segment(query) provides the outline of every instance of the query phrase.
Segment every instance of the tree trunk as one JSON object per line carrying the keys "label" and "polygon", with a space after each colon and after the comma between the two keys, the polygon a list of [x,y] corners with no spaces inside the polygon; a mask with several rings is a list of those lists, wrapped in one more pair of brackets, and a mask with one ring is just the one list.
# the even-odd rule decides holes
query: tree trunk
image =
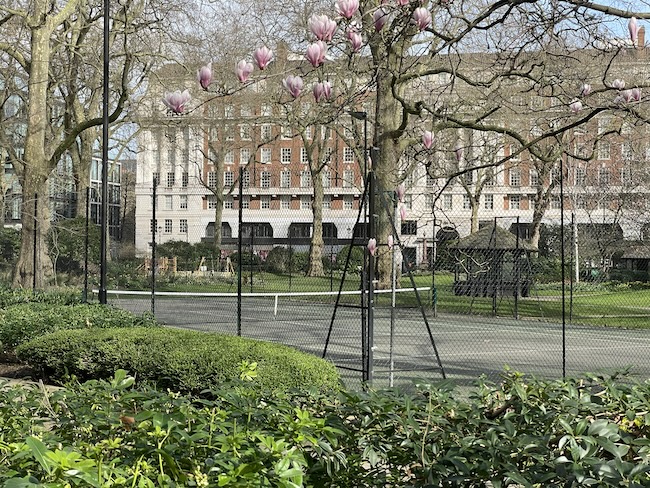
{"label": "tree trunk", "polygon": [[[49,172],[49,159],[45,153],[45,147],[48,109],[47,100],[48,74],[50,57],[50,29],[42,25],[32,29],[31,48],[32,59],[28,85],[29,95],[27,111],[29,120],[25,141],[23,189],[22,238],[20,253],[14,272],[13,282],[14,286],[43,288],[46,284],[46,278],[52,274],[52,264],[47,252],[46,234],[49,228],[48,182]],[[38,200],[37,217],[34,216],[34,194],[39,196]],[[34,240],[36,240],[37,262],[34,267]]]}
{"label": "tree trunk", "polygon": [[[216,175],[216,185],[213,190],[215,195],[216,205],[214,216],[215,216],[214,238],[213,243],[214,254],[218,264],[217,267],[218,271],[221,271],[221,258],[222,236],[223,195],[224,187],[224,161],[223,154],[220,154],[214,162]],[[240,197],[240,205],[241,203],[241,195]]]}
{"label": "tree trunk", "polygon": [[322,258],[324,245],[323,236],[323,224],[322,220],[323,210],[323,187],[319,172],[312,169],[311,174],[313,190],[312,212],[313,218],[312,222],[313,226],[309,257],[309,262],[307,276],[314,277],[324,276]]}

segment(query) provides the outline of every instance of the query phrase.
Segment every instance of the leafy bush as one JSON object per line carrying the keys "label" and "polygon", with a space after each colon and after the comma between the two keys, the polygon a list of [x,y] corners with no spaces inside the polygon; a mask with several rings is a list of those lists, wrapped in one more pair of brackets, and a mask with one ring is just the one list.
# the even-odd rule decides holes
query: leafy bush
{"label": "leafy bush", "polygon": [[6,263],[13,264],[17,258],[20,248],[21,232],[15,229],[0,227],[0,260]]}
{"label": "leafy bush", "polygon": [[[86,220],[82,217],[78,217],[73,219],[66,219],[58,221],[51,227],[48,237],[49,252],[58,270],[63,271],[74,271],[78,272],[82,270],[85,257]],[[88,227],[89,257],[89,262],[98,264],[100,260],[100,247],[101,231],[100,227],[91,223]]]}
{"label": "leafy bush", "polygon": [[415,394],[404,395],[394,392],[257,394],[236,382],[213,392],[213,399],[199,399],[133,386],[134,380],[119,370],[111,381],[94,381],[49,393],[46,399],[38,388],[8,387],[0,389],[0,423],[3,427],[0,462],[0,486],[135,486],[324,487],[357,488],[394,486],[485,487],[523,486],[566,487],[588,486],[640,488],[650,486],[650,417],[647,407],[650,397],[650,383],[630,385],[615,377],[545,382],[509,374],[500,386],[481,382],[469,399],[445,386],[421,385]]}
{"label": "leafy bush", "polygon": [[204,389],[217,387],[225,382],[239,377],[241,364],[254,364],[255,384],[262,388],[284,390],[301,387],[334,388],[341,382],[334,366],[326,361],[283,345],[264,342],[232,336],[174,329],[133,328],[129,329],[82,330],[64,330],[32,340],[18,348],[16,352],[19,358],[27,362],[31,367],[49,377],[60,380],[70,373],[81,379],[92,379],[109,378],[118,369],[123,368],[135,374],[141,379],[151,380],[160,387],[187,392],[199,392]]}
{"label": "leafy bush", "polygon": [[31,339],[59,330],[116,327],[129,327],[140,326],[151,327],[157,325],[154,319],[147,315],[137,316],[130,312],[123,310],[96,304],[56,305],[48,303],[28,303],[10,306],[0,311],[0,347],[7,351]]}
{"label": "leafy bush", "polygon": [[[358,246],[354,246],[351,253],[348,271],[352,273],[357,272],[358,268],[363,266],[363,258],[364,252],[362,248]],[[347,246],[343,246],[336,256],[336,265],[338,269],[343,270],[345,266],[346,261],[350,246],[346,245]]]}
{"label": "leafy bush", "polygon": [[2,287],[0,287],[0,308],[5,308],[14,305],[24,303],[45,303],[55,305],[68,305],[81,303],[81,290],[73,288],[63,288],[55,290],[41,291],[34,291],[30,289]]}
{"label": "leafy bush", "polygon": [[288,272],[291,253],[289,249],[281,246],[275,246],[268,254],[265,261],[265,270],[272,273],[284,273]]}

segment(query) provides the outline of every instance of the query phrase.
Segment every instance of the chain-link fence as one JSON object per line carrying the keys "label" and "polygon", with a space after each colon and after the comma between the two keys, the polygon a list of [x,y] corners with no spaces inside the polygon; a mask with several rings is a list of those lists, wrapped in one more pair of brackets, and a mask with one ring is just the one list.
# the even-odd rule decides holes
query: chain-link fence
{"label": "chain-link fence", "polygon": [[[446,378],[469,383],[482,373],[496,379],[504,367],[548,377],[630,368],[632,374],[647,378],[650,368],[647,357],[650,289],[646,267],[650,257],[642,242],[631,241],[620,224],[582,220],[572,211],[551,208],[537,236],[523,202],[501,194],[482,194],[475,209],[461,186],[453,185],[443,191],[406,189],[403,198],[383,189],[375,190],[376,210],[370,211],[364,205],[363,185],[345,183],[345,178],[328,174],[322,197],[314,197],[313,176],[295,171],[282,189],[282,171],[266,179],[261,170],[255,177],[242,173],[224,177],[230,186],[219,200],[210,187],[167,179],[163,184],[140,185],[135,215],[135,246],[111,236],[107,291],[109,303],[138,312],[152,312],[164,324],[281,342],[332,360],[341,370],[351,387],[369,379],[377,386],[401,384],[421,378],[431,381]],[[80,217],[52,222],[47,243],[56,271],[56,284],[98,287],[99,227]],[[392,214],[388,221],[395,231],[391,238],[378,238],[372,259],[367,241],[380,232],[372,228],[369,215]],[[4,229],[2,258],[5,271],[10,269],[17,255],[19,231]],[[504,209],[496,210],[496,199],[504,200]],[[345,177],[358,180],[356,172]]]}

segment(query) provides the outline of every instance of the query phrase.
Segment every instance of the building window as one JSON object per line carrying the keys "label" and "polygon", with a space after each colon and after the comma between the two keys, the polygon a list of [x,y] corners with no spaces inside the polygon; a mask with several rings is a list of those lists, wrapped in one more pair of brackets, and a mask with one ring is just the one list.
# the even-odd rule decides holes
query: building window
{"label": "building window", "polygon": [[536,187],[539,186],[539,175],[537,171],[533,169],[531,169],[529,173],[529,182],[530,186]]}
{"label": "building window", "polygon": [[250,184],[250,174],[248,170],[246,168],[242,173],[242,185],[244,189],[245,189],[249,188]]}
{"label": "building window", "polygon": [[[229,195],[227,196],[225,196],[223,200],[223,208],[226,209],[233,209],[234,207],[233,201],[233,197]],[[216,203],[215,206],[214,208],[216,208]]]}
{"label": "building window", "polygon": [[434,203],[434,196],[431,194],[426,194],[425,197],[425,210],[430,211],[434,210],[433,209]]}
{"label": "building window", "polygon": [[281,179],[280,183],[281,188],[290,188],[291,186],[291,172],[288,170],[283,170],[285,171],[281,171]]}
{"label": "building window", "polygon": [[175,182],[175,173],[171,172],[167,173],[167,188],[171,188],[174,186]]}
{"label": "building window", "polygon": [[249,117],[253,115],[251,107],[248,105],[242,104],[240,108],[240,111],[241,117]]}
{"label": "building window", "polygon": [[577,195],[576,198],[576,208],[579,209],[586,209],[586,199],[585,195]]}
{"label": "building window", "polygon": [[442,206],[443,210],[453,210],[453,195],[448,194],[444,194],[443,197],[442,202]]}
{"label": "building window", "polygon": [[561,209],[561,204],[560,197],[555,195],[554,194],[551,198],[550,205],[551,209]]}
{"label": "building window", "polygon": [[345,210],[349,210],[353,209],[353,199],[352,195],[344,195],[343,198],[343,207]]}
{"label": "building window", "polygon": [[187,189],[189,181],[189,176],[188,172],[183,172],[182,175],[182,187]]}
{"label": "building window", "polygon": [[241,205],[242,209],[249,209],[250,207],[250,196],[248,195],[243,195],[241,198]]}
{"label": "building window", "polygon": [[164,233],[167,234],[171,234],[172,232],[173,225],[172,224],[172,220],[170,219],[165,219],[164,226]]}
{"label": "building window", "polygon": [[263,209],[270,209],[271,205],[270,206],[271,200],[271,196],[269,195],[262,195],[260,198],[260,208]]}
{"label": "building window", "polygon": [[312,209],[311,208],[311,196],[309,195],[301,195],[300,199],[300,203],[301,209],[306,210]]}
{"label": "building window", "polygon": [[300,184],[301,188],[307,188],[311,187],[312,182],[311,179],[311,172],[307,170],[303,170],[302,172],[301,170],[301,175]]}
{"label": "building window", "polygon": [[510,186],[517,187],[521,186],[521,171],[517,168],[511,168],[509,172],[509,176]]}
{"label": "building window", "polygon": [[431,175],[427,173],[426,176],[426,187],[430,189],[434,188],[435,186],[436,178]]}
{"label": "building window", "polygon": [[493,168],[487,168],[485,172],[484,183],[485,186],[495,186],[496,182],[496,180]]}
{"label": "building window", "polygon": [[331,186],[331,172],[328,170],[322,172],[322,184],[323,188],[330,188]]}
{"label": "building window", "polygon": [[415,220],[405,220],[401,222],[401,234],[404,235],[416,235],[417,233],[417,221]]}
{"label": "building window", "polygon": [[188,223],[187,219],[180,219],[179,224],[179,232],[185,234],[189,233],[188,232]]}
{"label": "building window", "polygon": [[217,184],[217,173],[215,172],[208,172],[208,187],[212,189],[216,188]]}
{"label": "building window", "polygon": [[262,148],[261,151],[261,163],[264,164],[268,164],[272,162],[272,149],[270,148]]}
{"label": "building window", "polygon": [[252,136],[251,126],[248,124],[244,124],[240,125],[240,139],[248,141],[251,140]]}
{"label": "building window", "polygon": [[306,149],[307,148],[301,147],[300,150],[300,160],[302,164],[308,164],[309,162],[308,153]]}
{"label": "building window", "polygon": [[182,209],[187,209],[188,207],[188,196],[186,195],[180,195],[179,198],[179,208]]}
{"label": "building window", "polygon": [[234,164],[234,151],[232,150],[228,150],[225,152],[224,159],[224,163],[227,164]]}
{"label": "building window", "polygon": [[576,168],[575,173],[575,185],[578,186],[585,186],[586,182],[586,172],[585,168]]}
{"label": "building window", "polygon": [[345,188],[349,188],[353,187],[354,181],[354,171],[350,170],[345,170],[343,173],[343,187]]}
{"label": "building window", "polygon": [[559,183],[560,181],[561,175],[560,168],[556,166],[552,168],[551,173],[551,181],[555,183]]}
{"label": "building window", "polygon": [[463,206],[462,208],[466,210],[469,209],[471,209],[471,200],[469,195],[463,195]]}
{"label": "building window", "polygon": [[323,203],[322,205],[323,209],[331,209],[331,195],[324,195],[323,198]]}
{"label": "building window", "polygon": [[404,206],[407,210],[411,210],[413,207],[413,195],[411,194],[408,194],[404,195],[404,200],[403,204]]}
{"label": "building window", "polygon": [[153,172],[152,175],[152,179],[154,183],[154,184],[158,185],[160,182],[160,173],[158,172]]}
{"label": "building window", "polygon": [[150,233],[158,232],[157,231],[157,222],[158,224],[157,218],[155,221],[152,219],[150,219]]}
{"label": "building window", "polygon": [[216,209],[217,205],[217,199],[215,195],[209,195],[208,198],[208,209]]}
{"label": "building window", "polygon": [[610,158],[610,143],[602,140],[597,142],[597,151],[598,159],[603,160],[609,160]]}
{"label": "building window", "polygon": [[260,178],[261,188],[270,188],[271,184],[271,173],[268,171],[262,171],[260,174]]}
{"label": "building window", "polygon": [[230,171],[226,171],[225,173],[224,171],[224,185],[227,189],[228,188],[232,187],[234,183],[234,173]]}
{"label": "building window", "polygon": [[309,126],[304,129],[304,135],[305,139],[310,140],[312,139],[312,128],[313,127]]}
{"label": "building window", "polygon": [[627,160],[631,160],[633,157],[633,151],[632,144],[629,142],[623,142],[621,146],[621,153],[622,159]]}
{"label": "building window", "polygon": [[290,164],[291,162],[291,148],[281,148],[281,163],[284,164]]}
{"label": "building window", "polygon": [[173,196],[169,195],[166,195],[165,198],[165,210],[173,210]]}
{"label": "building window", "polygon": [[520,209],[521,196],[519,195],[510,195],[509,198],[510,208],[511,210]]}
{"label": "building window", "polygon": [[248,163],[250,159],[251,155],[251,151],[250,148],[241,148],[240,151],[240,159],[239,161],[240,165],[244,165]]}
{"label": "building window", "polygon": [[610,170],[607,168],[600,168],[599,171],[599,182],[600,186],[609,185],[610,181]]}
{"label": "building window", "polygon": [[284,140],[288,140],[292,139],[293,133],[291,127],[287,125],[281,127],[281,138]]}
{"label": "building window", "polygon": [[271,104],[266,103],[261,105],[260,114],[262,116],[268,117],[272,116],[273,112]]}
{"label": "building window", "polygon": [[262,124],[260,128],[260,134],[262,141],[270,141],[272,138],[272,125],[270,124]]}
{"label": "building window", "polygon": [[234,116],[234,106],[230,104],[226,104],[224,107],[224,117],[227,118],[233,118]]}
{"label": "building window", "polygon": [[463,174],[462,176],[464,183],[464,184],[468,186],[473,184],[474,180],[474,171],[472,170],[473,171],[468,171]]}
{"label": "building window", "polygon": [[343,160],[345,163],[350,163],[354,162],[354,152],[352,148],[346,147],[344,148],[343,157],[344,155]]}
{"label": "building window", "polygon": [[287,195],[283,195],[281,196],[280,205],[281,209],[286,210],[290,209],[291,207],[291,197]]}
{"label": "building window", "polygon": [[226,125],[223,127],[224,137],[226,141],[233,141],[234,139],[233,127],[230,125]]}
{"label": "building window", "polygon": [[485,194],[484,197],[484,208],[487,210],[493,210],[494,208],[494,195],[490,194]]}
{"label": "building window", "polygon": [[633,184],[632,175],[632,171],[630,167],[624,167],[620,169],[620,176],[621,184],[624,185],[631,185]]}

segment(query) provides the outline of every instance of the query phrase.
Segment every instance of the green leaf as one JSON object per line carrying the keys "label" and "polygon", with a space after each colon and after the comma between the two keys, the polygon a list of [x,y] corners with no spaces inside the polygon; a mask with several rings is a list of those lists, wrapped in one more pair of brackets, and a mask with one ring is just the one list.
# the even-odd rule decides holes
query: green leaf
{"label": "green leaf", "polygon": [[53,470],[51,465],[47,458],[48,449],[43,442],[36,438],[30,435],[25,441],[26,444],[30,449],[34,457],[45,471],[46,471],[48,475],[52,474]]}

